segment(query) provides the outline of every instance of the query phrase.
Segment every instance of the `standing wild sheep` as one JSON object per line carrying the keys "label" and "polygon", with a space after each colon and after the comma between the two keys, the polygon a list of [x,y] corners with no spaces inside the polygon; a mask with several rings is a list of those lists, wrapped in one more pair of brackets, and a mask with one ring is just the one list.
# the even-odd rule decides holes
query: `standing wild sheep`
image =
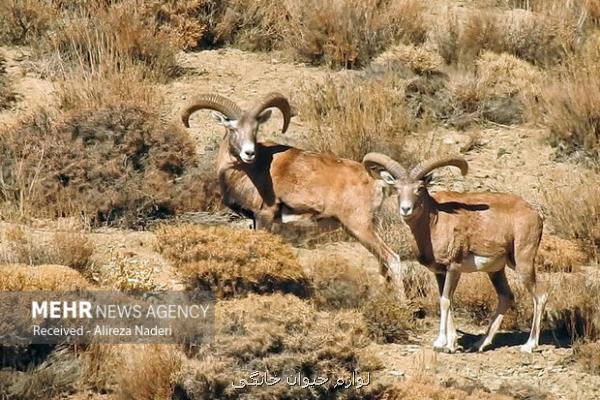
{"label": "standing wild sheep", "polygon": [[529,353],[538,345],[541,320],[548,294],[541,291],[536,284],[535,258],[541,238],[543,223],[539,214],[526,202],[518,196],[502,193],[469,193],[441,192],[430,195],[427,188],[433,170],[445,166],[453,166],[459,168],[464,176],[468,170],[468,164],[464,159],[454,157],[436,158],[422,162],[409,172],[396,161],[383,154],[369,152],[362,161],[367,168],[379,172],[383,179],[397,191],[400,215],[411,230],[416,242],[419,262],[435,273],[440,295],[440,332],[433,344],[435,349],[453,352],[457,349],[457,337],[452,314],[452,298],[462,272],[487,272],[499,298],[497,310],[483,339],[476,344],[477,350],[481,351],[491,344],[506,311],[515,300],[505,274],[506,263],[517,271],[526,288],[533,297],[534,315],[529,339],[520,349]]}
{"label": "standing wild sheep", "polygon": [[201,109],[210,109],[217,112],[213,114],[218,123],[226,127],[226,133],[220,146],[217,158],[218,177],[224,202],[231,209],[255,220],[255,228],[272,230],[273,223],[304,219],[339,223],[380,261],[382,274],[397,285],[399,298],[404,298],[404,289],[401,278],[399,257],[376,234],[373,221],[374,214],[383,201],[385,184],[382,180],[373,178],[361,163],[327,154],[317,153],[270,142],[257,142],[256,136],[259,126],[270,118],[271,112],[268,108],[276,107],[282,112],[284,120],[282,132],[286,131],[292,116],[289,103],[282,94],[270,93],[247,112],[230,100],[217,94],[203,94],[192,99],[182,114],[182,122],[189,127],[190,114]]}

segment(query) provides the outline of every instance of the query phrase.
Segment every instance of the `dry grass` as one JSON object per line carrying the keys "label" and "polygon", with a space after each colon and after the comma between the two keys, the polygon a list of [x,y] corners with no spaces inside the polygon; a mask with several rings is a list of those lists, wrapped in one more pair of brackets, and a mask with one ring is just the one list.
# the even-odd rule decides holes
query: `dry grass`
{"label": "dry grass", "polygon": [[[365,328],[360,314],[350,311],[332,313],[318,312],[309,302],[290,295],[277,294],[266,296],[251,294],[247,298],[224,301],[217,304],[215,341],[212,346],[213,352],[209,354],[200,350],[197,356],[198,362],[179,377],[179,386],[189,399],[217,398],[222,399],[253,398],[257,396],[264,398],[327,398],[345,399],[360,398],[382,389],[372,378],[371,385],[360,390],[353,388],[339,390],[333,388],[335,380],[313,388],[310,392],[297,386],[290,386],[285,383],[285,377],[295,375],[300,372],[311,380],[319,376],[333,377],[351,375],[354,369],[364,373],[382,368],[378,362],[363,351],[369,341],[365,334]],[[267,387],[234,389],[231,384],[247,377],[251,371],[268,371],[273,376],[283,377],[283,383]]]}
{"label": "dry grass", "polygon": [[595,179],[591,176],[582,178],[581,182],[572,182],[567,190],[557,187],[547,188],[544,192],[545,211],[556,233],[563,237],[578,241],[582,249],[587,256],[597,260],[600,255],[600,190],[597,185],[591,183]]}
{"label": "dry grass", "polygon": [[575,359],[580,366],[587,372],[595,374],[600,375],[600,342],[591,342],[587,343],[583,342],[577,342],[573,349],[573,354]]}
{"label": "dry grass", "polygon": [[292,25],[286,34],[286,38],[296,58],[314,64],[326,64],[333,67],[357,68],[366,65],[371,58],[395,41],[401,41],[418,44],[424,42],[427,33],[424,22],[425,7],[421,2],[412,0],[395,0],[387,1],[371,0],[367,1],[351,0],[337,0],[325,3],[315,0],[299,3],[294,7],[290,7],[290,14]]}
{"label": "dry grass", "polygon": [[592,161],[587,163],[593,166],[600,157],[600,97],[598,93],[600,89],[600,79],[595,72],[585,70],[574,66],[572,71],[560,75],[542,91],[540,111],[540,119],[542,124],[548,127],[550,144],[556,146],[559,154],[575,156],[580,158],[591,157]]}
{"label": "dry grass", "polygon": [[549,8],[538,12],[531,12],[519,10],[511,10],[504,12],[485,10],[472,10],[460,16],[455,9],[448,9],[433,35],[435,46],[448,64],[459,64],[468,68],[472,61],[485,51],[492,51],[498,53],[508,53],[531,63],[542,66],[554,65],[573,53],[584,34],[579,10],[562,6]]}
{"label": "dry grass", "polygon": [[118,369],[117,388],[117,398],[125,400],[168,399],[172,398],[174,387],[173,381],[181,366],[181,356],[172,345],[138,345],[130,349],[123,359],[123,363]]}
{"label": "dry grass", "polygon": [[57,265],[49,265],[29,266],[17,264],[0,265],[0,291],[71,291],[88,289],[90,285],[81,274],[74,270],[65,266]]}
{"label": "dry grass", "polygon": [[582,249],[578,242],[561,238],[550,234],[544,234],[536,258],[536,267],[538,271],[545,272],[576,272],[580,266],[587,262],[589,257]]}
{"label": "dry grass", "polygon": [[258,51],[281,49],[291,54],[294,58],[312,64],[324,64],[334,68],[356,68],[366,65],[371,58],[395,41],[403,41],[409,43],[423,43],[427,32],[424,22],[425,7],[419,2],[414,0],[365,1],[349,0],[337,0],[325,3],[313,0],[303,2],[263,0],[258,1],[238,0],[229,0],[224,2],[210,1],[206,2],[200,11],[200,17],[206,24],[203,41],[212,44],[232,44],[245,50]]}
{"label": "dry grass", "polygon": [[422,46],[408,45],[401,44],[391,47],[372,60],[371,66],[400,64],[406,66],[415,74],[423,74],[440,72],[443,67],[443,60],[439,54]]}
{"label": "dry grass", "polygon": [[250,292],[267,293],[275,291],[289,292],[304,295],[309,291],[308,281],[290,246],[284,243],[280,237],[263,231],[253,231],[223,227],[205,227],[189,225],[163,226],[157,230],[158,248],[175,266],[183,279],[189,287],[198,287],[213,291],[217,297],[229,297]]}
{"label": "dry grass", "polygon": [[373,151],[384,151],[392,157],[402,162],[410,158],[403,145],[406,137],[415,126],[414,121],[403,101],[402,83],[393,72],[387,72],[382,77],[362,78],[352,78],[338,82],[331,79],[319,84],[305,88],[302,95],[298,100],[301,119],[311,127],[313,132],[306,139],[310,148],[322,152],[330,152],[342,157],[360,161],[366,153]]}
{"label": "dry grass", "polygon": [[474,61],[476,67],[473,71],[456,69],[452,69],[448,74],[434,71],[415,77],[406,85],[405,96],[407,104],[419,120],[428,121],[432,123],[463,129],[475,124],[484,124],[488,122],[511,125],[523,122],[528,115],[529,107],[534,107],[530,100],[540,94],[544,75],[540,70],[524,61],[510,55],[486,52]]}
{"label": "dry grass", "polygon": [[65,231],[45,235],[38,233],[27,232],[18,225],[5,230],[1,236],[4,243],[3,253],[0,258],[4,263],[21,263],[31,265],[54,264],[67,266],[87,276],[93,265],[92,256],[95,250],[94,244],[83,233]]}
{"label": "dry grass", "polygon": [[497,394],[488,393],[478,389],[470,392],[459,389],[444,387],[438,384],[433,378],[425,376],[417,376],[400,383],[397,383],[384,392],[382,400],[419,400],[423,399],[448,400],[509,400],[513,397]]}

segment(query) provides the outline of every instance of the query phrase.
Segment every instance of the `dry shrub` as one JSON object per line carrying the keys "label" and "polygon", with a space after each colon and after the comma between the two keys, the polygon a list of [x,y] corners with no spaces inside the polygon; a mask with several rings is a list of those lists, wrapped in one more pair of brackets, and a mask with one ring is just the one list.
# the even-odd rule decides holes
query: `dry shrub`
{"label": "dry shrub", "polygon": [[0,385],[0,397],[13,400],[42,400],[64,398],[76,392],[78,387],[78,383],[80,378],[80,365],[77,358],[71,353],[67,352],[55,352],[43,363],[24,372],[10,373],[14,371],[6,370],[8,377],[1,376],[3,381]]}
{"label": "dry shrub", "polygon": [[404,343],[408,341],[409,337],[409,331],[414,328],[413,321],[413,313],[408,304],[400,304],[391,292],[387,291],[381,291],[370,298],[361,310],[365,321],[369,336],[379,343]]}
{"label": "dry shrub", "polygon": [[290,30],[286,34],[286,38],[296,58],[314,64],[325,64],[335,67],[356,68],[366,65],[371,58],[393,42],[398,40],[418,44],[424,42],[427,33],[424,22],[425,7],[421,2],[412,0],[391,0],[387,1],[373,0],[366,1],[356,0],[337,0],[329,2],[311,0],[296,4],[295,8],[291,6],[289,14],[293,22]]}
{"label": "dry shrub", "polygon": [[544,234],[536,258],[536,266],[538,271],[545,272],[575,272],[587,261],[589,257],[583,250],[579,244],[575,241],[561,238],[557,236],[549,234]]}
{"label": "dry shrub", "polygon": [[285,1],[263,0],[254,1],[250,0],[229,0],[223,1],[209,0],[204,2],[203,6],[200,11],[200,18],[205,27],[202,38],[201,44],[212,46],[232,44],[249,51],[268,51],[281,46],[284,34],[289,28],[289,17]]}
{"label": "dry shrub", "polygon": [[13,103],[17,100],[16,95],[13,90],[11,82],[6,73],[5,64],[6,61],[3,54],[0,52],[0,111],[11,107]]}
{"label": "dry shrub", "polygon": [[551,187],[544,190],[544,207],[550,223],[556,233],[562,237],[578,241],[581,249],[588,257],[598,259],[600,247],[600,187],[592,183],[596,178],[592,174],[583,177],[581,182],[571,182],[568,188]]}
{"label": "dry shrub", "polygon": [[408,105],[420,119],[431,120],[453,127],[465,128],[474,123],[483,123],[490,122],[502,124],[514,124],[523,122],[529,106],[533,106],[530,100],[541,92],[543,76],[540,70],[524,61],[507,54],[497,54],[485,51],[476,61],[475,71],[453,71],[448,75],[441,73],[430,73],[419,76],[410,81],[405,89]]}
{"label": "dry shrub", "polygon": [[123,363],[118,369],[116,394],[119,399],[128,400],[167,399],[172,398],[174,388],[173,379],[180,370],[182,361],[181,356],[172,345],[154,345],[137,345],[129,347],[129,351],[123,358]]}
{"label": "dry shrub", "polygon": [[513,397],[498,394],[494,394],[483,391],[479,389],[469,392],[460,389],[444,387],[438,384],[433,378],[425,376],[417,376],[396,384],[385,391],[382,400],[419,400],[423,399],[450,400],[509,400]]}
{"label": "dry shrub", "polygon": [[188,286],[201,288],[213,291],[217,297],[227,297],[250,292],[267,293],[275,291],[290,292],[304,296],[309,290],[308,281],[290,246],[284,243],[280,237],[264,231],[253,231],[224,227],[205,227],[190,225],[164,226],[157,230],[158,248],[176,267]]}
{"label": "dry shrub", "polygon": [[575,63],[571,70],[559,76],[543,89],[539,106],[540,122],[549,129],[549,142],[557,148],[559,155],[569,155],[581,158],[592,157],[591,165],[595,165],[600,156],[600,94],[600,78],[597,73],[597,65],[588,69],[577,68]]}
{"label": "dry shrub", "polygon": [[0,41],[5,44],[15,44],[19,45],[32,44],[42,36],[47,31],[58,14],[58,10],[54,4],[50,2],[35,0],[5,0],[0,3],[0,18],[3,22],[0,26]]}
{"label": "dry shrub", "polygon": [[173,382],[181,370],[183,357],[174,345],[152,344],[136,344],[125,346],[106,344],[92,343],[79,353],[79,361],[81,369],[80,389],[89,389],[95,393],[109,394],[115,398],[136,400],[157,399],[166,399],[171,398],[174,388]]}
{"label": "dry shrub", "polygon": [[498,96],[507,96],[517,94],[525,97],[539,95],[542,86],[544,82],[542,71],[527,62],[505,53],[499,54],[489,52],[485,52],[477,59],[476,64],[478,83],[481,88],[485,91],[487,95]]}
{"label": "dry shrub", "polygon": [[378,278],[369,275],[363,268],[358,268],[354,266],[350,266],[344,258],[337,256],[320,256],[311,258],[309,267],[307,267],[312,289],[312,298],[317,308],[323,309],[359,308],[364,304],[368,297],[372,284],[372,280]]}
{"label": "dry shrub", "polygon": [[390,48],[375,58],[372,62],[373,65],[382,65],[398,63],[406,66],[413,72],[417,74],[422,74],[439,72],[443,65],[444,61],[438,53],[421,46],[409,45],[404,45],[400,44]]}
{"label": "dry shrub", "polygon": [[[199,363],[193,368],[189,368],[179,379],[179,386],[188,398],[195,400],[209,398],[229,399],[246,398],[290,398],[341,399],[360,398],[381,390],[371,373],[371,384],[361,389],[351,388],[347,389],[333,388],[337,377],[350,377],[354,369],[363,375],[381,367],[373,358],[368,358],[363,350],[369,342],[364,333],[365,328],[360,314],[350,311],[331,313],[319,312],[308,302],[291,295],[276,294],[265,296],[251,294],[245,298],[219,302],[216,308],[216,333],[211,355],[200,350],[197,355]],[[241,378],[247,379],[251,371],[268,371],[271,376],[282,377],[282,381],[272,386],[233,388],[232,383],[238,384]],[[303,390],[299,385],[289,386],[286,382],[286,377],[297,376],[298,372],[312,380],[318,377],[329,377],[329,383]]]}
{"label": "dry shrub", "polygon": [[150,219],[169,217],[183,211],[203,209],[204,183],[195,180],[196,166],[194,144],[180,126],[165,123],[154,113],[136,105],[118,103],[96,109],[73,110],[56,119],[41,110],[0,133],[0,152],[3,158],[2,170],[3,184],[0,196],[23,216],[48,217],[83,215],[94,225],[110,224],[134,227],[144,226]]}
{"label": "dry shrub", "polygon": [[5,263],[21,263],[31,265],[54,264],[67,266],[85,275],[93,266],[92,255],[95,249],[94,244],[83,234],[79,232],[58,232],[40,237],[40,234],[29,233],[16,225],[8,229],[1,234],[4,244],[3,253],[0,258]]}
{"label": "dry shrub", "polygon": [[390,72],[385,74],[380,78],[352,78],[338,82],[331,79],[305,89],[299,101],[300,118],[311,126],[313,133],[306,138],[309,147],[317,151],[333,153],[340,157],[361,161],[365,154],[372,151],[382,151],[401,162],[410,158],[404,146],[405,139],[414,127],[414,121],[402,98],[402,89],[394,74]]}
{"label": "dry shrub", "polygon": [[583,34],[580,18],[581,10],[562,6],[563,7],[541,12],[530,12],[519,10],[513,10],[505,12],[474,10],[459,18],[455,10],[448,9],[433,36],[434,41],[440,53],[448,64],[458,63],[467,66],[484,51],[488,50],[497,53],[507,53],[540,66],[557,64],[575,50]]}
{"label": "dry shrub", "polygon": [[600,342],[577,342],[573,348],[573,354],[575,359],[586,372],[594,374],[600,375]]}
{"label": "dry shrub", "polygon": [[159,282],[158,278],[159,268],[147,260],[129,257],[118,252],[112,251],[105,263],[98,263],[86,273],[86,277],[96,283],[105,288],[127,292],[143,292],[154,291],[164,289],[164,285]]}
{"label": "dry shrub", "polygon": [[116,386],[119,373],[119,368],[123,365],[127,350],[123,351],[122,348],[129,349],[127,347],[109,344],[92,343],[86,347],[79,357],[81,366],[81,382],[84,387],[89,388],[95,392],[105,393],[114,391]]}
{"label": "dry shrub", "polygon": [[0,291],[71,291],[88,289],[90,285],[80,273],[68,267],[59,265],[49,265],[29,266],[18,264],[10,264],[6,265],[0,265]]}
{"label": "dry shrub", "polygon": [[313,0],[303,2],[263,0],[258,1],[238,0],[206,1],[200,11],[200,18],[206,26],[202,40],[206,43],[214,45],[233,44],[246,50],[268,51],[274,49],[282,49],[288,51],[297,59],[313,64],[326,64],[332,67],[356,68],[366,65],[373,56],[395,41],[402,41],[410,43],[423,43],[427,33],[424,22],[425,7],[421,2],[413,0],[371,0],[367,1],[349,0],[337,0],[329,2],[321,2]]}

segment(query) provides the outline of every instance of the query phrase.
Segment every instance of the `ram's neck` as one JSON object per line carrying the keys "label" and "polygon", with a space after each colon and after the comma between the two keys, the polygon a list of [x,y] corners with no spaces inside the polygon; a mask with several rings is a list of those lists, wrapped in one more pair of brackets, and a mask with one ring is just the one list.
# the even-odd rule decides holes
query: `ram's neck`
{"label": "ram's neck", "polygon": [[426,266],[432,266],[435,262],[435,256],[432,243],[432,238],[431,234],[434,229],[437,222],[437,212],[435,200],[428,195],[423,201],[423,210],[419,216],[407,222],[408,225],[414,237],[417,248],[417,258],[420,263]]}

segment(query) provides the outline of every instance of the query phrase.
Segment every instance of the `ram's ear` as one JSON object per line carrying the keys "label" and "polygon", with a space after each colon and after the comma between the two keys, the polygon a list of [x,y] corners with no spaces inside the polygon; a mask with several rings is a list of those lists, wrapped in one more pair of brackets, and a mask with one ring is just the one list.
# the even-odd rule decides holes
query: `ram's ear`
{"label": "ram's ear", "polygon": [[224,115],[219,112],[211,112],[212,116],[217,123],[231,129],[235,129],[237,126],[237,120],[233,120],[229,119]]}
{"label": "ram's ear", "polygon": [[396,179],[394,178],[392,174],[391,174],[386,170],[382,170],[379,172],[380,176],[385,183],[389,185],[393,185],[396,183]]}
{"label": "ram's ear", "polygon": [[431,173],[427,175],[421,180],[425,186],[429,186],[433,179],[433,173],[432,175]]}
{"label": "ram's ear", "polygon": [[260,125],[261,124],[266,123],[264,122],[268,121],[272,114],[272,112],[271,110],[267,110],[263,112],[257,117],[257,120]]}

